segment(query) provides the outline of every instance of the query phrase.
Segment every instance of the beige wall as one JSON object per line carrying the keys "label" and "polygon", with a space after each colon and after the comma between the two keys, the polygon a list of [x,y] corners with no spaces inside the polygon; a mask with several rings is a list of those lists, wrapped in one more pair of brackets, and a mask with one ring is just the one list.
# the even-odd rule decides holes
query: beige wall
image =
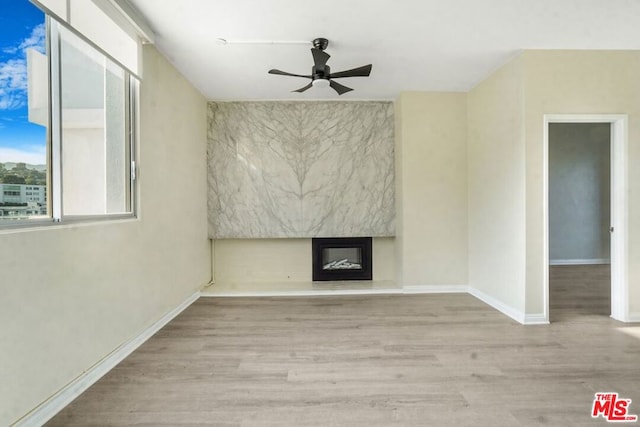
{"label": "beige wall", "polygon": [[207,283],[210,278],[210,248],[207,236],[206,203],[206,104],[204,98],[149,45],[144,50],[145,78],[141,88],[140,127],[140,219],[126,221],[8,232],[0,232],[0,245],[3,249],[0,265],[1,276],[0,285],[0,344],[0,425],[8,425],[33,409],[129,339],[137,335]]}
{"label": "beige wall", "polygon": [[543,193],[542,171],[543,157],[543,114],[629,114],[628,144],[629,186],[628,214],[629,219],[628,242],[630,312],[640,316],[640,264],[636,260],[640,259],[640,168],[635,167],[640,161],[640,84],[638,78],[640,74],[640,51],[528,51],[523,54],[526,70],[524,86],[526,90],[526,121],[524,131],[526,138],[526,195],[527,207],[526,309],[527,313],[541,313],[543,309],[543,235],[542,230],[543,212],[541,208]]}
{"label": "beige wall", "polygon": [[[260,282],[299,282],[312,280],[312,256],[311,239],[224,239],[211,241],[214,247],[213,254],[213,263],[215,267],[215,284],[237,284],[237,289],[242,289],[242,285]],[[373,280],[394,280],[395,273],[394,244],[394,238],[381,238],[373,238]]]}
{"label": "beige wall", "polygon": [[404,286],[437,285],[465,285],[467,281],[467,164],[466,160],[467,116],[466,93],[404,92],[396,102],[396,241],[398,282]]}
{"label": "beige wall", "polygon": [[516,312],[524,312],[525,211],[524,188],[524,159],[522,59],[517,57],[468,93],[468,127],[469,261],[469,285]]}

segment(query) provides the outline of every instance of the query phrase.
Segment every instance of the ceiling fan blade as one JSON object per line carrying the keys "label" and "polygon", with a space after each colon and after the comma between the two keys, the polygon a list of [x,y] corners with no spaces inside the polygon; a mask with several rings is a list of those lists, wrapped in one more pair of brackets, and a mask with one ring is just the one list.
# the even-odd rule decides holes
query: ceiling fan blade
{"label": "ceiling fan blade", "polygon": [[311,78],[311,75],[302,75],[290,73],[275,69],[272,69],[267,72],[270,74],[279,75],[290,76],[306,78]]}
{"label": "ceiling fan blade", "polygon": [[317,71],[324,71],[324,66],[325,68],[326,63],[330,57],[330,55],[323,51],[319,49],[315,48],[311,48],[311,52],[314,60],[314,64]]}
{"label": "ceiling fan blade", "polygon": [[334,81],[330,80],[330,87],[332,88],[340,95],[353,90],[353,89],[340,84]]}
{"label": "ceiling fan blade", "polygon": [[367,65],[352,69],[335,73],[331,73],[330,78],[357,77],[366,77],[370,75],[372,67],[372,63]]}
{"label": "ceiling fan blade", "polygon": [[313,86],[312,82],[311,84],[310,82],[309,84],[299,89],[292,91],[293,92],[297,92],[301,93],[307,90]]}

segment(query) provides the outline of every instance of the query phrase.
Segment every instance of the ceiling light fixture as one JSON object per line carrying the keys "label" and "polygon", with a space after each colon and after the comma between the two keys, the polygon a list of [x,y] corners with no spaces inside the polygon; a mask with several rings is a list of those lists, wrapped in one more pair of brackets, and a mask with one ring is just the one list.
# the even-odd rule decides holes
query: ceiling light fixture
{"label": "ceiling light fixture", "polygon": [[328,79],[324,78],[318,78],[312,81],[312,86],[315,88],[319,88],[324,89],[330,86],[330,82]]}

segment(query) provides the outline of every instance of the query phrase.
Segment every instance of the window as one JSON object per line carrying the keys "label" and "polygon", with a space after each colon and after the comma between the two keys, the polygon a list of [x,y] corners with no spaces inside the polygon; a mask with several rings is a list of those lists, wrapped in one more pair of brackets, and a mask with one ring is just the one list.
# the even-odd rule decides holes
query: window
{"label": "window", "polygon": [[[32,217],[48,217],[47,201],[43,203],[42,215],[28,215],[26,207],[28,201],[25,189],[34,185],[47,186],[48,166],[47,156],[48,136],[48,95],[46,75],[35,75],[33,69],[47,70],[47,44],[45,14],[26,0],[12,2],[11,7],[3,7],[0,12],[2,27],[0,34],[0,224],[9,219],[20,219]],[[34,104],[34,95],[42,104]]]}
{"label": "window", "polygon": [[[108,2],[71,1],[63,2],[48,0],[37,1],[15,0],[10,8],[3,8],[0,13],[3,30],[0,36],[0,227],[47,222],[119,217],[134,215],[135,148],[133,143],[135,103],[138,85],[138,62],[139,38],[120,28],[103,9]],[[32,3],[42,4],[49,16]],[[125,50],[117,50],[116,46],[126,46]]]}
{"label": "window", "polygon": [[130,84],[126,71],[68,30],[61,26],[60,30],[61,86],[61,118],[62,208],[63,215],[123,214],[131,211],[130,161],[131,155],[129,132],[129,110],[128,95]]}

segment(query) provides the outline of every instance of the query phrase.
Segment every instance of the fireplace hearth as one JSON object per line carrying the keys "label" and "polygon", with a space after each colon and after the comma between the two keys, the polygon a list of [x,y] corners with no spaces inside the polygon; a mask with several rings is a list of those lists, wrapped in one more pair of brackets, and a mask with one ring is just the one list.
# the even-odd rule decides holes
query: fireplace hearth
{"label": "fireplace hearth", "polygon": [[313,273],[312,277],[314,281],[368,280],[372,280],[372,237],[359,237],[355,238],[349,237],[342,237],[340,238],[312,238]]}

